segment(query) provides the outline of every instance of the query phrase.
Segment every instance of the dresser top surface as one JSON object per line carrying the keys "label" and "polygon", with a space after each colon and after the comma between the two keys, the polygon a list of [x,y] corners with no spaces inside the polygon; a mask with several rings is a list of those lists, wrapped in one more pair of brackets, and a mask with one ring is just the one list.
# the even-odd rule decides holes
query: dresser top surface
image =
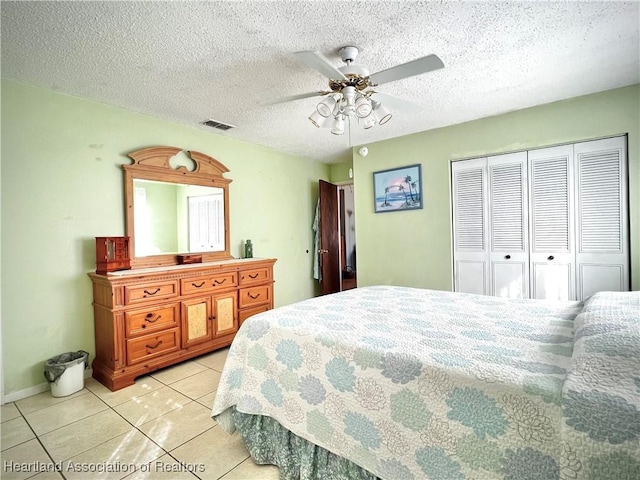
{"label": "dresser top surface", "polygon": [[[174,273],[200,269],[223,267],[233,265],[244,264],[248,266],[254,263],[269,262],[275,262],[275,259],[263,258],[245,258],[243,259],[233,259],[210,262],[176,265],[171,265],[124,270],[109,272],[102,276],[110,278],[124,278],[157,273],[170,272]],[[98,275],[92,272],[90,275]]]}

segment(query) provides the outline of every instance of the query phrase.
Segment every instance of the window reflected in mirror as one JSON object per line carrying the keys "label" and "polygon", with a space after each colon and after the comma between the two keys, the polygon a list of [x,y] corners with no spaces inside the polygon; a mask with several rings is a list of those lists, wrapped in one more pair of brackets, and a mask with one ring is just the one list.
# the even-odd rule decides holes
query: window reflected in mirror
{"label": "window reflected in mirror", "polygon": [[218,252],[225,251],[225,221],[224,188],[209,187],[140,179],[133,179],[134,202],[135,256],[142,257],[183,252]]}

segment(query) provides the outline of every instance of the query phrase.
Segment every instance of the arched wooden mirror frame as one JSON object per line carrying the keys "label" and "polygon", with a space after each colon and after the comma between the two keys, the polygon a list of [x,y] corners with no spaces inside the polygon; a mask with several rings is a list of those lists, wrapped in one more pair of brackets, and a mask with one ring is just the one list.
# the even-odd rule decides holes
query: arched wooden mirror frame
{"label": "arched wooden mirror frame", "polygon": [[[132,268],[144,268],[148,267],[174,265],[178,264],[178,255],[182,253],[202,255],[203,262],[231,259],[230,250],[229,204],[229,184],[233,180],[222,177],[229,170],[217,160],[205,154],[194,151],[187,151],[188,156],[195,164],[194,170],[190,171],[184,165],[174,169],[170,163],[171,159],[183,149],[167,146],[157,146],[135,151],[127,155],[135,162],[130,165],[122,165],[125,172],[126,232],[130,238],[129,247]],[[139,257],[135,257],[134,191],[134,179],[148,180],[220,188],[224,190],[224,208],[225,250],[214,252],[182,252]]]}

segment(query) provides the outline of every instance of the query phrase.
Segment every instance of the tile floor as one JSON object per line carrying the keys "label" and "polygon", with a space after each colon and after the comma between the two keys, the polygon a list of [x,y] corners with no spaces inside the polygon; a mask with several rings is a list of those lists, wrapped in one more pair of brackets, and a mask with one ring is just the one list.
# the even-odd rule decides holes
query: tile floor
{"label": "tile floor", "polygon": [[91,378],[85,380],[85,388],[69,397],[53,398],[49,391],[1,406],[0,477],[4,479],[121,479],[132,480],[155,479],[178,480],[188,479],[255,480],[278,480],[278,469],[273,466],[254,465],[239,434],[229,435],[211,418],[210,412],[228,348],[137,378],[135,385],[113,392]]}

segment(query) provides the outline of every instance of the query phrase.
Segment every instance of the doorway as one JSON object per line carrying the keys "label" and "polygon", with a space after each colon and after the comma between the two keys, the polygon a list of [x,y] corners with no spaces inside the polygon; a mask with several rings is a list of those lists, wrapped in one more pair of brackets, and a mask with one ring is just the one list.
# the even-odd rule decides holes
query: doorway
{"label": "doorway", "polygon": [[347,184],[338,186],[339,203],[339,231],[341,255],[341,290],[347,290],[357,287],[356,257],[355,218],[355,206],[353,190],[353,184]]}
{"label": "doorway", "polygon": [[353,184],[344,184],[338,185],[319,180],[319,189],[320,218],[319,225],[320,233],[319,237],[320,243],[317,251],[321,274],[320,282],[322,295],[357,288],[355,223],[355,208]]}

